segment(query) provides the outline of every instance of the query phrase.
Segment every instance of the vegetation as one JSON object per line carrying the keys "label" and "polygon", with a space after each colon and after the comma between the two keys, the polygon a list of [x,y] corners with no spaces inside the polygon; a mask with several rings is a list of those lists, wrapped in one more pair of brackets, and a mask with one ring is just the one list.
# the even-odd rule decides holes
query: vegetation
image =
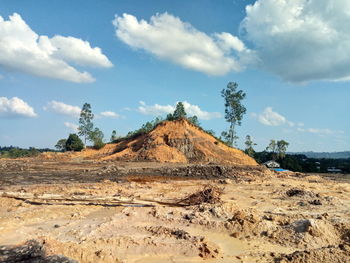
{"label": "vegetation", "polygon": [[67,139],[61,139],[56,143],[55,147],[58,151],[65,152],[66,150],[66,145]]}
{"label": "vegetation", "polygon": [[[344,159],[337,159],[315,158],[309,158],[305,155],[301,154],[286,154],[284,158],[277,158],[276,161],[280,164],[282,168],[293,171],[298,172],[302,172],[311,173],[309,172],[318,173],[328,173],[327,168],[334,167],[342,170],[343,173],[350,173],[350,158]],[[272,159],[272,153],[264,151],[262,152],[257,152],[253,155],[257,162],[261,164],[267,161]]]}
{"label": "vegetation", "polygon": [[103,141],[104,135],[102,131],[98,128],[96,128],[88,134],[88,136],[89,140],[93,142],[93,147],[96,149],[101,149],[106,144]]}
{"label": "vegetation", "polygon": [[70,134],[66,142],[66,150],[69,151],[82,151],[80,150],[84,149],[84,145],[82,141],[78,136],[79,135],[74,134]]}
{"label": "vegetation", "polygon": [[169,113],[166,118],[166,120],[171,121],[178,120],[182,118],[187,118],[187,114],[185,110],[184,106],[182,102],[178,102],[175,109],[173,113]]}
{"label": "vegetation", "polygon": [[229,82],[226,88],[221,91],[221,95],[225,101],[225,118],[228,123],[230,123],[230,126],[228,130],[223,132],[222,133],[223,140],[231,147],[236,144],[238,137],[235,130],[236,126],[240,126],[243,116],[246,112],[246,108],[242,104],[242,100],[247,96],[242,90],[238,90],[238,84],[235,82]]}
{"label": "vegetation", "polygon": [[116,131],[117,130],[113,130],[110,138],[110,142],[111,142],[115,141],[118,137]]}
{"label": "vegetation", "polygon": [[54,150],[47,148],[41,149],[37,149],[33,147],[30,147],[27,149],[11,146],[7,147],[0,147],[0,158],[17,158],[28,157],[32,157],[36,156],[42,152],[46,152],[50,151],[53,152]]}
{"label": "vegetation", "polygon": [[276,160],[277,158],[277,144],[275,140],[271,140],[269,144],[266,148],[266,150],[268,153],[269,151],[271,155],[271,159],[273,160]]}
{"label": "vegetation", "polygon": [[187,118],[187,114],[185,110],[184,106],[182,102],[178,102],[176,106],[176,108],[173,114],[172,113],[172,118],[173,120],[177,120],[183,118]]}
{"label": "vegetation", "polygon": [[190,122],[196,126],[200,127],[201,126],[197,116],[195,114],[194,116],[187,118]]}
{"label": "vegetation", "polygon": [[117,138],[112,142],[116,143],[126,139],[132,139],[145,134],[151,131],[160,123],[164,121],[165,120],[160,117],[156,117],[153,121],[149,122],[146,122],[146,123],[142,125],[142,127],[134,131],[132,131],[128,132],[126,136]]}
{"label": "vegetation", "polygon": [[86,141],[89,137],[89,135],[93,130],[93,125],[92,121],[94,117],[94,115],[91,110],[91,105],[87,103],[86,102],[83,106],[83,107],[80,114],[78,132],[79,136],[83,136],[84,138],[85,145],[86,145]]}
{"label": "vegetation", "polygon": [[285,158],[287,149],[289,145],[289,143],[283,140],[279,140],[281,141],[277,141],[277,153],[278,151],[277,155],[279,159],[283,159]]}
{"label": "vegetation", "polygon": [[271,154],[272,160],[281,159],[283,159],[286,155],[286,151],[289,145],[289,143],[283,140],[278,141],[272,140],[271,140],[269,145],[266,147],[266,151],[270,152]]}
{"label": "vegetation", "polygon": [[257,144],[253,142],[250,135],[247,135],[246,138],[245,144],[246,148],[245,149],[245,153],[251,157],[254,157],[255,151],[253,147],[254,146],[258,145]]}

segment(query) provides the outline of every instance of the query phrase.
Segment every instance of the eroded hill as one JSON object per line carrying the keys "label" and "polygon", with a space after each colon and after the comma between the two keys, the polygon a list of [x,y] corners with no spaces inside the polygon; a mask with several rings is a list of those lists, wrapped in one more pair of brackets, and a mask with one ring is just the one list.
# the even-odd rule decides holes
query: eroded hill
{"label": "eroded hill", "polygon": [[[179,163],[211,163],[241,165],[257,165],[254,159],[237,149],[229,147],[191,123],[184,119],[174,121],[166,121],[159,124],[150,132],[135,138],[127,139],[115,144],[108,144],[100,150],[86,149],[80,153],[67,154],[72,157],[79,157],[87,159],[109,160],[128,161],[149,161]],[[49,153],[46,157],[50,157]]]}

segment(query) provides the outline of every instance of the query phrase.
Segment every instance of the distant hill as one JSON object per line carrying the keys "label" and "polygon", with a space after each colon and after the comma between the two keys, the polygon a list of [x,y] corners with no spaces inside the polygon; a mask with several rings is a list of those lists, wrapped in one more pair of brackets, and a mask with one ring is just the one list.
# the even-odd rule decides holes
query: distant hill
{"label": "distant hill", "polygon": [[311,151],[307,152],[293,152],[287,153],[293,155],[302,154],[308,157],[308,158],[323,159],[321,158],[330,159],[343,159],[350,158],[350,151],[336,152],[314,152]]}

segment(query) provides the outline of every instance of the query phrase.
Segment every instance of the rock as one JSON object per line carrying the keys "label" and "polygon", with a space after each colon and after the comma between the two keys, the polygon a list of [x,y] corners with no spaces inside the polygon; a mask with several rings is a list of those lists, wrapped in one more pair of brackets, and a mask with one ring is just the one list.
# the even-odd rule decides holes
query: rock
{"label": "rock", "polygon": [[309,201],[309,204],[314,205],[322,205],[322,202],[318,199],[314,199],[316,200]]}
{"label": "rock", "polygon": [[237,238],[241,235],[240,234],[239,232],[235,232],[231,234],[232,237]]}
{"label": "rock", "polygon": [[295,232],[300,233],[308,232],[311,226],[315,226],[317,224],[313,221],[315,220],[304,219],[302,220],[294,221],[291,225],[290,223],[290,227],[292,227]]}
{"label": "rock", "polygon": [[290,197],[295,196],[302,196],[306,194],[306,192],[304,190],[296,188],[292,188],[286,191],[286,195]]}
{"label": "rock", "polygon": [[38,241],[34,240],[28,240],[24,245],[16,246],[0,246],[0,262],[14,263],[18,262],[35,263],[76,263],[76,261],[61,255],[54,255],[46,257],[44,248],[42,243]]}

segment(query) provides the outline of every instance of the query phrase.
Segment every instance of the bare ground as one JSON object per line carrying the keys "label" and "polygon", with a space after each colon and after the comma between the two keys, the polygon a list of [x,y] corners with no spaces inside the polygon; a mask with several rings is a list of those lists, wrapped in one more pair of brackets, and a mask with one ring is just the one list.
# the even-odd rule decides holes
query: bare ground
{"label": "bare ground", "polygon": [[[62,255],[78,262],[263,262],[350,262],[350,187],[348,177],[342,175],[323,177],[317,175],[273,174],[260,167],[221,166],[215,165],[188,165],[147,163],[97,162],[76,160],[72,162],[59,162],[32,160],[7,160],[0,163],[0,260],[11,262],[9,254],[15,248],[30,240],[37,240],[45,250],[46,256]],[[210,202],[206,199],[192,204],[179,201],[208,188],[223,191],[218,200]]]}

